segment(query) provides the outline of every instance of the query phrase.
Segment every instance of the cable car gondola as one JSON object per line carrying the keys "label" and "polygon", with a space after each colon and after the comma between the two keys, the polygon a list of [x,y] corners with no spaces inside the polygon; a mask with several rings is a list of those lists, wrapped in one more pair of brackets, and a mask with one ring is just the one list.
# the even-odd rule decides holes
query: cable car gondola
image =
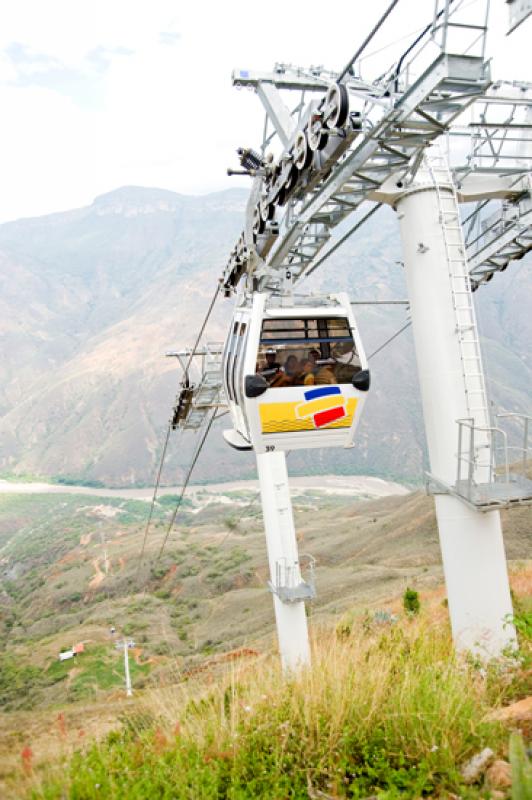
{"label": "cable car gondola", "polygon": [[224,437],[231,446],[243,450],[253,449],[258,453],[319,447],[351,447],[370,384],[370,377],[364,352],[350,303],[345,293],[325,296],[289,297],[257,292],[243,298],[235,309],[224,350],[222,365],[224,387],[233,425],[232,429],[224,431]]}

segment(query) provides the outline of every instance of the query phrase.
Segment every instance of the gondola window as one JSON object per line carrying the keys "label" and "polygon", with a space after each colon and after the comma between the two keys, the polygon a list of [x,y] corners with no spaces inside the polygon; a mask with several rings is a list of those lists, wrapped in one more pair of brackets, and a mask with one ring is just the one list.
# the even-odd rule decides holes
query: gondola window
{"label": "gondola window", "polygon": [[297,386],[350,383],[355,373],[362,368],[348,320],[344,318],[308,318],[306,319],[267,319],[263,321],[256,369],[257,373],[264,376],[272,388],[279,388]]}

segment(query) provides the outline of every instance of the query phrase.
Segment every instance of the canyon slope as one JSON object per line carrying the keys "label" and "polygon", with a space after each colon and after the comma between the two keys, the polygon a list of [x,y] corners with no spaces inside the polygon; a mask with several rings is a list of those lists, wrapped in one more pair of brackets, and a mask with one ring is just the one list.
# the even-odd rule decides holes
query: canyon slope
{"label": "canyon slope", "polygon": [[[124,486],[146,484],[152,481],[179,380],[176,360],[163,357],[166,350],[192,344],[228,255],[241,229],[247,193],[237,189],[195,198],[157,189],[125,187],[97,198],[90,207],[0,225],[0,261],[3,277],[0,299],[0,471],[5,475],[30,475]],[[406,481],[420,481],[425,464],[423,427],[412,340],[409,329],[371,360],[373,388],[354,450],[298,452],[289,457],[293,473],[375,474]],[[528,300],[532,287],[529,261],[523,260],[475,294],[491,399],[494,407],[529,412],[532,392],[532,366],[529,355],[532,327]],[[406,298],[397,223],[394,212],[383,208],[306,283],[312,291],[347,291],[352,300],[382,300]],[[233,452],[223,443],[220,428],[215,428],[197,468],[197,480],[232,479],[254,475],[253,455]],[[355,308],[368,355],[407,321],[405,307],[368,305]],[[179,441],[177,434],[171,439],[163,482],[174,484],[181,481],[196,442],[193,434]],[[222,341],[228,327],[233,301],[219,299],[206,335],[209,341]]]}

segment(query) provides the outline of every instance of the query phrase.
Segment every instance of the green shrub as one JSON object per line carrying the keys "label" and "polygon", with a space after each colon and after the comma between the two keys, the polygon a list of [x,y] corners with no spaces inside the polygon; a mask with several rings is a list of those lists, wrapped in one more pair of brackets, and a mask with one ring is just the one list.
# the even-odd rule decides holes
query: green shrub
{"label": "green shrub", "polygon": [[0,660],[0,706],[10,707],[14,701],[22,701],[29,696],[30,692],[41,684],[41,669],[27,665],[19,664],[15,657],[7,655],[3,655]]}
{"label": "green shrub", "polygon": [[168,655],[170,652],[170,647],[167,642],[163,641],[164,642],[160,642],[154,646],[153,651],[156,655]]}
{"label": "green shrub", "polygon": [[532,611],[516,610],[516,612],[510,620],[514,625],[522,642],[532,642]]}
{"label": "green shrub", "polygon": [[54,661],[46,671],[28,664],[21,663],[19,659],[9,654],[0,654],[0,706],[6,709],[17,708],[31,708],[35,703],[41,690],[59,682],[66,678],[68,673],[68,666],[58,661]]}
{"label": "green shrub", "polygon": [[415,615],[419,613],[420,608],[420,604],[419,595],[417,591],[407,587],[404,593],[403,598],[403,605],[404,609],[407,613],[411,615]]}

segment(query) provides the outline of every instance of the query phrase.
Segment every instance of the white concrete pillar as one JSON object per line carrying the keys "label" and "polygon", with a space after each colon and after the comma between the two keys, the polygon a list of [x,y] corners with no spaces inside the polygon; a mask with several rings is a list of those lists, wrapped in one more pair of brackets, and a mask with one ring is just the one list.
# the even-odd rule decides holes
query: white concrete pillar
{"label": "white concrete pillar", "polygon": [[[275,587],[278,564],[283,572],[286,565],[299,576],[299,559],[288,480],[285,452],[280,451],[256,455],[271,581]],[[288,603],[282,601],[274,594],[274,607],[280,654],[284,671],[292,671],[310,663],[310,652],[305,605],[303,601]]]}
{"label": "white concrete pillar", "polygon": [[[456,482],[458,428],[456,420],[473,416],[471,397],[468,404],[463,364],[457,330],[456,298],[453,294],[449,274],[455,268],[450,263],[443,230],[441,208],[436,189],[427,173],[419,173],[414,184],[396,202],[402,239],[404,260],[431,472],[436,477],[451,485]],[[507,621],[512,612],[509,584],[499,511],[481,512],[473,510],[460,500],[450,495],[440,495],[435,498],[436,510],[453,637],[458,648],[470,650],[482,657],[499,656],[504,649],[515,645],[515,629]],[[460,253],[460,246],[455,246],[454,253]],[[481,418],[476,424],[486,424]]]}

